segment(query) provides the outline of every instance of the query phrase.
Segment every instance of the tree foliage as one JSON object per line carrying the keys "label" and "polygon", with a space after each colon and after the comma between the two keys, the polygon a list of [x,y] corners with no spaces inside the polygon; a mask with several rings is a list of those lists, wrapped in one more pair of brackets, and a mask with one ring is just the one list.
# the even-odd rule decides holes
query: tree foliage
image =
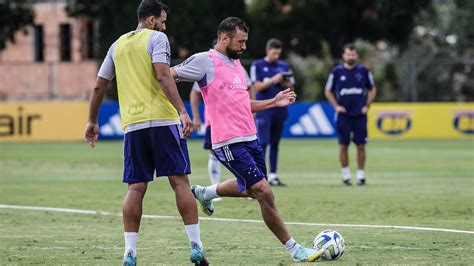
{"label": "tree foliage", "polygon": [[[231,16],[245,17],[245,2],[241,0],[227,1],[216,0],[200,1],[176,0],[173,1],[162,1],[169,6],[170,11],[167,24],[167,34],[171,44],[173,57],[184,57],[192,53],[209,49],[212,40],[216,38],[216,30],[219,23],[222,19]],[[137,25],[137,16],[136,14],[138,2],[126,0],[104,0],[100,1],[90,0],[75,0],[68,3],[67,11],[72,16],[86,16],[94,19],[98,21],[99,34],[99,57],[103,57],[106,53],[109,46],[122,34],[128,31],[135,29]]]}
{"label": "tree foliage", "polygon": [[76,17],[86,17],[96,20],[98,27],[98,32],[97,36],[98,44],[97,49],[99,58],[103,58],[111,44],[121,35],[136,28],[137,24],[137,15],[136,17],[137,2],[126,0],[103,0],[99,1],[91,0],[70,0],[66,8],[67,13],[71,16]]}
{"label": "tree foliage", "polygon": [[[251,41],[255,42],[255,47],[262,47],[265,40],[258,36],[270,36],[282,39],[285,43],[290,45],[290,49],[302,55],[318,54],[321,49],[321,41],[326,41],[330,46],[333,56],[339,56],[339,51],[345,43],[353,41],[358,38],[370,41],[384,40],[398,44],[405,44],[414,26],[414,16],[423,8],[429,5],[430,0],[397,1],[391,0],[353,0],[349,1],[341,0],[253,0],[248,11],[251,22],[255,29],[251,33]],[[257,54],[256,49],[252,54]]]}
{"label": "tree foliage", "polygon": [[[309,100],[322,99],[322,85],[327,77],[327,73],[335,62],[330,58],[339,58],[341,49],[345,43],[357,41],[361,47],[367,47],[361,51],[361,58],[371,65],[380,91],[379,96],[382,101],[415,100],[415,91],[422,99],[433,100],[453,100],[453,93],[446,89],[457,81],[450,78],[457,75],[459,80],[456,99],[469,99],[464,95],[474,95],[471,87],[473,73],[471,66],[463,64],[451,66],[438,64],[443,58],[472,57],[474,53],[473,45],[474,31],[472,20],[474,13],[474,0],[417,0],[407,1],[385,0],[236,0],[229,1],[215,0],[192,1],[186,0],[163,0],[170,8],[166,32],[172,46],[172,57],[182,59],[194,53],[209,49],[211,41],[216,37],[216,29],[222,19],[229,16],[236,16],[244,18],[250,26],[250,34],[245,57],[250,58],[264,57],[266,41],[270,38],[278,38],[282,40],[290,60],[297,73],[298,87],[303,98]],[[67,10],[71,16],[86,16],[95,20],[98,25],[98,57],[103,58],[109,46],[122,34],[135,28],[137,24],[136,9],[139,1],[119,0],[69,0]],[[423,28],[426,32],[421,35],[416,31]],[[384,48],[379,47],[378,43],[383,43]],[[186,96],[187,88],[182,95]]]}
{"label": "tree foliage", "polygon": [[0,51],[4,49],[8,41],[15,42],[15,34],[17,31],[26,29],[27,26],[33,24],[33,20],[34,16],[29,0],[0,0]]}

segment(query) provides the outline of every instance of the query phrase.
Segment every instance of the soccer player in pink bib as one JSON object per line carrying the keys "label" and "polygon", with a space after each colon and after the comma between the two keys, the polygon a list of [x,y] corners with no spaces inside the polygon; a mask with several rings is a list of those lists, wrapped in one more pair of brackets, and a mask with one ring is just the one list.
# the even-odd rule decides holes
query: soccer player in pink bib
{"label": "soccer player in pink bib", "polygon": [[220,197],[251,197],[256,199],[260,205],[263,219],[267,226],[287,249],[296,262],[312,262],[320,258],[321,251],[304,247],[298,244],[290,235],[275,205],[273,192],[267,180],[266,168],[262,149],[257,141],[255,121],[252,113],[276,107],[283,107],[293,103],[297,95],[289,89],[280,92],[274,98],[261,101],[251,101],[247,90],[246,77],[243,67],[238,59],[246,49],[246,42],[248,38],[248,28],[242,19],[235,17],[230,17],[223,20],[220,24],[217,32],[218,42],[214,49],[193,55],[181,64],[170,69],[173,77],[180,80],[198,83],[207,111],[211,125],[212,150],[220,162],[235,175],[236,179],[232,179],[206,187],[195,185],[191,188],[196,199],[200,202],[204,212],[208,215],[212,215],[214,211],[212,199]]}

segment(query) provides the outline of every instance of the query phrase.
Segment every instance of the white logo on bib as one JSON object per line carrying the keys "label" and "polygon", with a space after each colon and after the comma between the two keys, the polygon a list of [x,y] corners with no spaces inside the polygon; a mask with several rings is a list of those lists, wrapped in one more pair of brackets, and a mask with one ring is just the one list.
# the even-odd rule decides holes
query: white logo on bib
{"label": "white logo on bib", "polygon": [[234,85],[238,85],[242,84],[242,82],[240,78],[239,78],[237,74],[236,74],[234,78],[233,83]]}

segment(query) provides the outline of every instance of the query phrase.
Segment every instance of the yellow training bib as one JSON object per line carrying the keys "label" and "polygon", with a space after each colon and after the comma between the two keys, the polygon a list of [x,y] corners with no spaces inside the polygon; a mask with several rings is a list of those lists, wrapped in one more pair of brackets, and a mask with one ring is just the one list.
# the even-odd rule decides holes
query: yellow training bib
{"label": "yellow training bib", "polygon": [[113,56],[115,67],[121,118],[123,128],[130,124],[152,120],[180,120],[177,111],[164,94],[156,78],[152,62],[149,54],[147,50],[147,43],[153,31],[146,29],[141,31],[122,35],[117,41]]}

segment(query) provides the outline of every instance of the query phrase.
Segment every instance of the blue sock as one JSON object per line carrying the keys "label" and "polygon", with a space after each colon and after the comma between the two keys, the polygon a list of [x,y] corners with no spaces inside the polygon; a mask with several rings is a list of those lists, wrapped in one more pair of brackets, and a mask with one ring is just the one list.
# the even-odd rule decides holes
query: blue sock
{"label": "blue sock", "polygon": [[277,173],[277,165],[279,146],[278,148],[278,143],[277,143],[270,145],[270,173]]}

